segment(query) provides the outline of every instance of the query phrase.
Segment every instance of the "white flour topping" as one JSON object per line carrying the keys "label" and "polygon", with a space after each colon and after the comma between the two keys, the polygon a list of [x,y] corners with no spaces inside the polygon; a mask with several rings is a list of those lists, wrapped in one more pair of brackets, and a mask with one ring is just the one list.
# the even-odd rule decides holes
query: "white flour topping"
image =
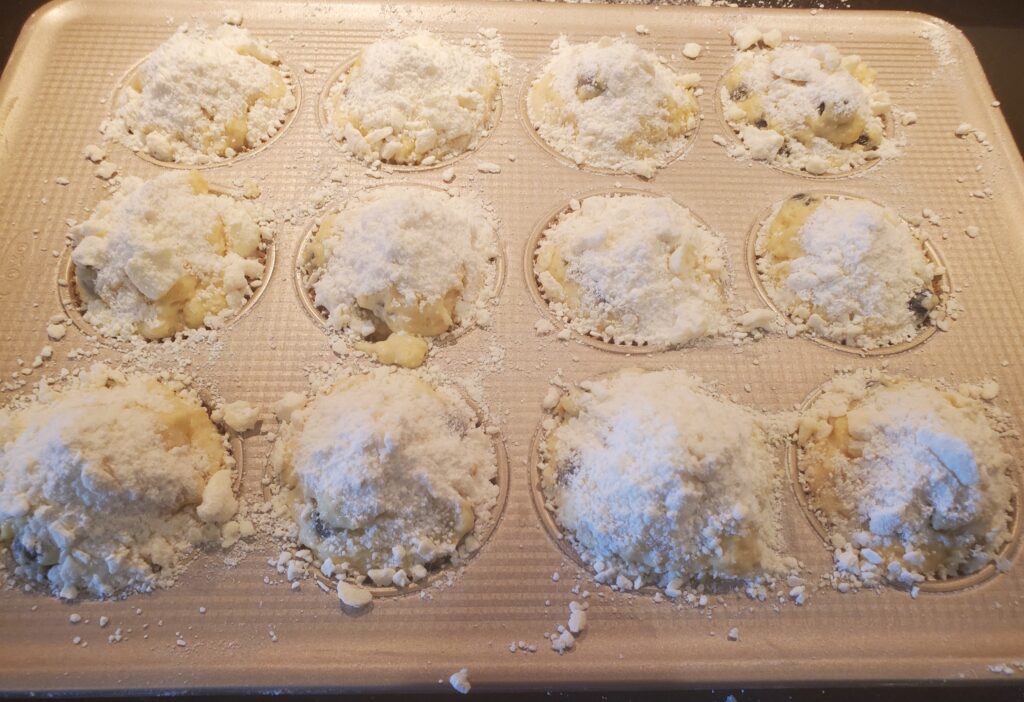
{"label": "white flour topping", "polygon": [[866,200],[832,196],[798,195],[782,203],[757,235],[756,248],[758,272],[772,300],[799,327],[836,342],[867,349],[903,342],[914,338],[922,326],[935,320],[944,313],[935,279],[943,273],[942,268],[927,257],[917,230],[912,230],[896,213]]}
{"label": "white flour topping", "polygon": [[37,398],[0,410],[0,544],[8,545],[16,565],[12,571],[16,578],[41,583],[63,598],[76,598],[80,593],[106,597],[129,591],[146,591],[171,585],[184,566],[186,556],[204,543],[219,542],[228,529],[239,506],[231,490],[234,461],[194,393],[180,389],[182,383],[166,383],[145,375],[128,376],[99,364],[61,390],[41,385]]}
{"label": "white flour topping", "polygon": [[588,197],[577,208],[562,215],[541,237],[535,258],[534,270],[543,293],[556,314],[569,320],[578,331],[617,343],[680,345],[730,328],[726,318],[728,273],[723,241],[670,198],[636,195]]}
{"label": "white flour topping", "polygon": [[342,210],[325,218],[305,252],[306,283],[313,292],[315,305],[327,312],[329,325],[339,330],[350,329],[358,338],[377,339],[396,334],[434,337],[454,329],[474,325],[483,314],[495,282],[498,249],[492,219],[476,200],[421,187],[391,186],[368,190],[349,200]]}
{"label": "white flour topping", "polygon": [[811,504],[832,535],[837,570],[872,586],[888,579],[910,587],[926,578],[944,578],[971,573],[994,560],[1009,538],[1011,500],[1017,491],[1010,473],[1014,461],[1001,445],[1000,435],[1007,422],[985,398],[993,395],[986,385],[948,389],[935,382],[900,379],[863,371],[831,380],[799,421],[800,477]]}
{"label": "white flour topping", "polygon": [[572,45],[563,35],[556,42],[554,55],[530,88],[527,105],[530,122],[546,143],[579,165],[623,171],[649,178],[683,148],[689,133],[698,125],[698,109],[694,91],[701,78],[696,74],[678,75],[655,55],[624,39],[603,38],[596,42]]}
{"label": "white flour topping", "polygon": [[496,455],[491,440],[480,426],[475,413],[455,391],[434,387],[410,372],[378,368],[367,374],[349,376],[293,413],[290,422],[282,426],[271,460],[289,494],[301,541],[322,559],[347,564],[350,574],[367,574],[378,585],[397,583],[395,575],[420,568],[466,557],[479,543],[479,535],[493,520],[498,492]]}
{"label": "white flour topping", "polygon": [[198,173],[172,172],[146,182],[129,176],[115,195],[98,206],[91,217],[71,230],[77,287],[85,307],[84,319],[105,335],[127,338],[137,334],[151,340],[171,336],[182,330],[218,326],[239,311],[253,292],[249,281],[261,279],[265,268],[261,260],[269,234],[258,225],[254,206],[225,195],[211,194],[205,180]]}
{"label": "white flour topping", "polygon": [[712,398],[701,388],[698,379],[679,371],[646,372],[628,369],[606,378],[585,382],[562,397],[542,448],[541,483],[548,506],[583,558],[597,571],[597,580],[630,590],[648,584],[679,587],[678,579],[707,582],[716,579],[738,579],[750,584],[783,568],[775,549],[780,543],[775,491],[779,468],[769,442],[769,421],[742,407]]}
{"label": "white flour topping", "polygon": [[242,28],[224,24],[211,31],[202,26],[182,27],[143,61],[119,95],[113,116],[103,124],[103,133],[136,151],[142,151],[159,160],[195,164],[225,159],[253,148],[266,141],[280,129],[287,115],[297,107],[296,98],[287,83],[277,54]]}
{"label": "white flour topping", "polygon": [[451,43],[426,32],[419,32],[405,37],[380,39],[366,48],[355,63],[331,89],[327,108],[333,134],[355,156],[370,162],[377,160],[401,164],[433,164],[459,155],[476,147],[490,125],[498,97],[500,74],[494,59],[479,54],[471,48]]}
{"label": "white flour topping", "polygon": [[723,80],[720,97],[726,119],[740,137],[748,155],[755,160],[763,160],[816,175],[846,172],[871,160],[895,155],[896,146],[885,134],[886,122],[893,119],[888,95],[875,85],[875,72],[857,56],[844,56],[833,46],[820,44],[740,51]]}

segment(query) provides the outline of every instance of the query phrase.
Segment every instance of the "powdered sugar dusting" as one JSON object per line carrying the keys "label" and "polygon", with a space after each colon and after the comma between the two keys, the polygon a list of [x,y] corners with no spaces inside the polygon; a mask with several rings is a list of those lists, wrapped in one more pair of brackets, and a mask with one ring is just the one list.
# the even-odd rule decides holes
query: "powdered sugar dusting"
{"label": "powdered sugar dusting", "polygon": [[497,460],[491,439],[466,401],[448,386],[439,386],[412,372],[378,368],[365,373],[341,373],[335,382],[292,413],[282,426],[271,459],[282,489],[274,499],[275,511],[283,517],[289,511],[297,524],[297,542],[313,551],[324,564],[330,561],[330,575],[362,584],[368,576],[376,587],[403,586],[425,579],[428,568],[465,558],[480,546],[480,537],[494,519],[498,490]]}
{"label": "powdered sugar dusting", "polygon": [[328,113],[333,134],[355,157],[371,162],[378,160],[391,163],[433,165],[475,148],[488,129],[499,96],[500,74],[496,60],[471,48],[450,43],[426,32],[421,31],[402,37],[387,37],[371,44],[330,90]]}
{"label": "powdered sugar dusting", "polygon": [[111,337],[159,339],[190,329],[222,326],[229,317],[238,312],[254,293],[253,281],[260,281],[266,269],[263,261],[272,235],[256,206],[227,195],[211,193],[207,182],[197,173],[174,172],[146,181],[133,177],[126,178],[116,195],[100,204],[89,219],[72,227],[70,234],[77,291],[84,304],[84,319],[103,334]]}
{"label": "powdered sugar dusting", "polygon": [[37,393],[0,410],[0,537],[11,544],[15,579],[39,583],[64,599],[87,595],[103,597],[170,586],[185,566],[187,556],[200,546],[211,543],[234,544],[244,528],[234,518],[240,506],[233,494],[234,460],[193,391],[187,388],[182,376],[155,377],[137,373],[126,374],[98,364],[78,378],[69,378],[62,387],[40,384]]}
{"label": "powdered sugar dusting", "polygon": [[464,329],[485,319],[485,308],[494,289],[499,255],[492,218],[475,199],[421,187],[391,186],[367,190],[348,201],[340,211],[323,219],[305,252],[306,283],[313,292],[316,305],[327,312],[328,323],[335,329],[347,331],[357,339],[379,339],[397,333],[431,338],[458,328]]}

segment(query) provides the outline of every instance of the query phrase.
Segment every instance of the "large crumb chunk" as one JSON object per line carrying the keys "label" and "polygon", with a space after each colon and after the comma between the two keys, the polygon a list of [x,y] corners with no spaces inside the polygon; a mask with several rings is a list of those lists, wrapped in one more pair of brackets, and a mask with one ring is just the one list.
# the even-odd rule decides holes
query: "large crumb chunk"
{"label": "large crumb chunk", "polygon": [[371,603],[373,598],[372,593],[367,589],[339,580],[337,588],[337,593],[339,598],[343,604],[349,607],[360,609],[365,607]]}
{"label": "large crumb chunk", "polygon": [[228,521],[236,514],[238,507],[238,502],[234,495],[232,482],[233,478],[232,473],[227,470],[221,470],[210,477],[202,493],[202,501],[197,508],[197,514],[201,520],[205,522],[221,524]]}
{"label": "large crumb chunk", "polygon": [[449,679],[450,685],[458,692],[462,694],[468,694],[472,688],[469,678],[469,671],[467,668],[463,668],[452,674]]}
{"label": "large crumb chunk", "polygon": [[429,349],[428,343],[422,338],[402,333],[391,334],[387,339],[377,342],[356,342],[355,349],[374,355],[382,364],[394,365],[410,369],[420,367],[424,362]]}
{"label": "large crumb chunk", "polygon": [[305,394],[294,392],[287,392],[279,400],[272,405],[272,409],[279,421],[284,422],[290,421],[292,414],[297,410],[302,408],[307,400]]}
{"label": "large crumb chunk", "polygon": [[259,407],[248,402],[244,401],[236,401],[225,405],[222,408],[224,423],[234,431],[241,433],[251,430],[255,425],[259,418]]}

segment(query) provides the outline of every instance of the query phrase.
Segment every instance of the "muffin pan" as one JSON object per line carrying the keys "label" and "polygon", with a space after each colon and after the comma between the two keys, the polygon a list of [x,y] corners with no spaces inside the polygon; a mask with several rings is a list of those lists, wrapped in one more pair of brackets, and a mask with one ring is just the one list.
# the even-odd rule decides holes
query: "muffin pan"
{"label": "muffin pan", "polygon": [[[295,281],[293,252],[317,220],[349,192],[384,183],[441,183],[442,169],[367,171],[343,155],[318,120],[318,101],[334,70],[388,29],[425,28],[455,41],[495,27],[509,55],[502,100],[516,100],[560,32],[579,42],[620,34],[668,58],[673,67],[702,74],[701,123],[682,156],[660,169],[651,181],[568,168],[538,143],[514,109],[505,109],[477,150],[448,164],[457,175],[450,187],[493,204],[509,269],[489,326],[433,348],[427,366],[466,383],[473,398],[497,426],[508,453],[508,487],[503,514],[490,538],[460,574],[414,596],[384,598],[358,616],[346,613],[310,579],[295,590],[266,563],[278,553],[276,541],[260,535],[247,558],[231,568],[215,553],[201,555],[173,589],[116,601],[64,603],[15,588],[0,590],[0,679],[5,692],[359,690],[449,691],[448,676],[466,666],[475,692],[501,689],[616,688],[884,682],[919,683],[1008,679],[987,667],[1024,659],[1024,568],[1015,542],[1009,571],[946,593],[922,591],[916,600],[898,589],[844,595],[818,583],[832,560],[790,488],[780,494],[787,551],[807,566],[808,602],[762,603],[732,593],[711,601],[711,612],[598,587],[548,535],[531,496],[529,458],[549,380],[558,372],[571,384],[627,366],[684,368],[743,404],[770,411],[792,410],[840,367],[884,368],[895,374],[959,382],[993,377],[1002,388],[996,402],[1024,428],[1024,236],[1024,166],[971,47],[956,29],[928,16],[902,13],[536,4],[488,2],[380,4],[374,2],[304,3],[264,0],[237,4],[247,28],[279,51],[305,97],[288,125],[268,145],[218,167],[217,181],[228,187],[255,179],[276,216],[278,262],[253,306],[209,343],[183,346],[194,376],[211,381],[226,401],[249,400],[266,408],[288,391],[307,391],[309,367],[352,361],[332,353],[329,338],[310,320]],[[771,204],[810,187],[873,199],[912,219],[928,208],[939,214],[939,225],[923,224],[953,274],[954,294],[965,310],[951,328],[899,353],[856,355],[781,334],[737,345],[715,342],[677,350],[632,353],[534,331],[547,309],[531,292],[528,241],[570,199],[622,187],[664,193],[695,213],[726,240],[735,303],[751,309],[765,306],[746,268],[748,234]],[[0,241],[0,369],[6,382],[47,344],[55,355],[25,381],[120,356],[117,347],[98,346],[73,324],[59,343],[48,340],[45,324],[62,309],[57,283],[68,219],[83,219],[108,193],[81,149],[96,142],[118,80],[183,22],[217,23],[231,4],[178,0],[152,4],[112,0],[66,0],[48,5],[27,24],[0,82],[0,200],[4,226]],[[906,141],[898,157],[816,187],[803,176],[729,157],[719,142],[734,139],[718,109],[715,85],[732,60],[729,31],[749,23],[865,56],[898,109],[916,111],[917,123],[895,129]],[[566,621],[575,584],[589,592],[588,628],[574,650],[559,657],[542,636]],[[261,434],[246,434],[242,495],[255,502],[275,423],[268,410]],[[167,169],[109,143],[107,153],[122,175],[155,176]],[[706,47],[697,61],[681,58],[682,45],[692,40]],[[536,645],[537,653],[509,653],[510,640]],[[1024,454],[1020,440],[1009,445],[1020,469]],[[979,134],[953,135],[960,123],[973,124]],[[79,347],[99,349],[88,359],[73,360]],[[500,165],[500,174],[478,171],[481,162]],[[73,611],[91,623],[69,624]],[[107,643],[118,626],[123,640]]]}

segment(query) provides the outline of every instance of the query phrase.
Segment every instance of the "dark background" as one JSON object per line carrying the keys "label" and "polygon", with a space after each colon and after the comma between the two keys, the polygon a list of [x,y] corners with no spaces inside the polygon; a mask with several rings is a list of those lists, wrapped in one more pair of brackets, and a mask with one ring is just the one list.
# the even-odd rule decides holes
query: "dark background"
{"label": "dark background", "polygon": [[[1024,69],[1024,0],[736,0],[738,4],[762,7],[819,7],[864,10],[908,10],[935,15],[958,26],[973,44],[1020,149],[1024,149],[1024,83],[1021,74]],[[635,693],[622,692],[606,693],[595,690],[525,695],[489,695],[470,692],[472,698],[518,701],[547,700],[554,702],[724,702],[730,693],[741,702],[1024,702],[1024,680],[1009,678],[1001,685],[917,688],[897,687],[733,689]],[[30,14],[45,3],[41,0],[0,0],[0,61],[5,65],[20,29]],[[410,698],[393,695],[369,695],[362,698],[368,702],[394,702]],[[450,695],[416,695],[423,700],[466,699],[454,694]],[[317,695],[302,697],[308,700],[327,700],[330,696]],[[691,4],[684,0],[668,0],[673,4]],[[292,698],[288,696],[273,696],[277,699]],[[0,698],[4,684],[0,680]],[[235,697],[229,694],[215,698]],[[213,699],[205,696],[191,699]]]}

